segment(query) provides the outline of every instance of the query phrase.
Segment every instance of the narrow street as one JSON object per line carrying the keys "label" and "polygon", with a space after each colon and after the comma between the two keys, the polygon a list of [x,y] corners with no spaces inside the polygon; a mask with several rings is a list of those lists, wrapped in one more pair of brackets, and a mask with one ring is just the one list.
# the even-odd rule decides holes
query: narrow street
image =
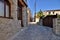
{"label": "narrow street", "polygon": [[32,24],[34,23],[30,24],[29,24],[28,28],[20,32],[13,40],[60,40],[60,39],[55,37],[52,32],[52,29],[44,26],[40,26],[36,24]]}

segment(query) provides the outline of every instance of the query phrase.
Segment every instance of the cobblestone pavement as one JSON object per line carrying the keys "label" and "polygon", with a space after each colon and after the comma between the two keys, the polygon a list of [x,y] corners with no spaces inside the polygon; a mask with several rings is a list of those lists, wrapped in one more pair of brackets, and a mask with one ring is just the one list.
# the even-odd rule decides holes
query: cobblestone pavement
{"label": "cobblestone pavement", "polygon": [[52,29],[47,27],[41,26],[35,24],[31,25],[33,24],[29,25],[28,29],[25,30],[20,32],[13,40],[60,40],[59,38],[55,37],[52,33]]}

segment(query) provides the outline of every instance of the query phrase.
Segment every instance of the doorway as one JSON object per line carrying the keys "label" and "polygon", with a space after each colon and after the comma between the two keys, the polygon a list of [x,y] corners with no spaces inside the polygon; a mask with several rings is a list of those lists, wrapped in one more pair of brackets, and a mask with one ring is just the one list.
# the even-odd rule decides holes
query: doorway
{"label": "doorway", "polygon": [[21,20],[21,26],[24,27],[23,22],[22,10],[22,6],[23,7],[21,3],[18,1],[18,12],[17,17],[18,15],[18,20]]}

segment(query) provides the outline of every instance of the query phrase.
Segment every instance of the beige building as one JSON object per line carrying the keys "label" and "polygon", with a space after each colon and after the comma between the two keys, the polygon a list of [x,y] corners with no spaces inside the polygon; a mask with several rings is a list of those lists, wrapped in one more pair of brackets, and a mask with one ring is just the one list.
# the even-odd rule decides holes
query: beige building
{"label": "beige building", "polygon": [[39,19],[41,18],[37,17],[37,13],[35,16],[34,14],[34,18],[35,22],[39,22]]}
{"label": "beige building", "polygon": [[26,0],[0,0],[0,40],[4,40],[11,39],[11,37],[12,37],[21,30],[22,27],[26,27],[27,25],[27,21],[28,23],[27,18],[27,5],[25,1]]}
{"label": "beige building", "polygon": [[57,10],[49,10],[43,11],[43,15],[47,16],[48,15],[57,15],[55,14],[60,15],[60,10],[59,9]]}

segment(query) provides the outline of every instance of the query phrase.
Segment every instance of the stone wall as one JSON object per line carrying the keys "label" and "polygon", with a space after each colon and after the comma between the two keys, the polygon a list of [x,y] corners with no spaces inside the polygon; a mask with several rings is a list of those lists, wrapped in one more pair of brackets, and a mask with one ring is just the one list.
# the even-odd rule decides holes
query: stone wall
{"label": "stone wall", "polygon": [[[0,19],[0,40],[7,40],[8,39],[21,30],[21,21],[17,19],[17,12],[18,8],[17,10],[18,6],[18,3],[17,5],[18,1],[16,0],[9,0],[9,1],[11,4],[11,16],[13,19],[1,18]],[[26,27],[28,23],[26,22],[28,22],[27,17],[27,10],[25,6],[23,8],[23,15],[22,13],[23,19],[23,23],[24,27]]]}
{"label": "stone wall", "polygon": [[18,9],[18,1],[16,0],[9,0],[11,3],[11,18],[12,16],[14,20],[17,20],[17,15],[18,11],[17,7]]}
{"label": "stone wall", "polygon": [[58,35],[60,35],[60,19],[59,18],[55,18],[54,20],[53,18],[53,32]]}
{"label": "stone wall", "polygon": [[21,30],[21,21],[19,20],[17,20],[17,8],[18,6],[17,2],[19,1],[16,0],[9,0],[9,1],[11,4],[11,16],[13,19],[1,18],[0,19],[0,40],[7,40],[8,39]]}
{"label": "stone wall", "polygon": [[[17,7],[18,9],[18,3],[17,5],[18,1],[16,0],[9,0],[11,3],[11,16],[12,16],[14,20],[18,20],[17,15],[18,11]],[[22,18],[24,27],[26,27],[28,25],[28,21],[27,18],[28,18],[27,15],[28,17],[27,12],[27,7],[25,6],[23,6],[22,11]]]}
{"label": "stone wall", "polygon": [[22,11],[23,9],[23,15],[22,13],[23,19],[23,25],[26,27],[28,24],[28,19],[27,8],[26,7],[23,7]]}
{"label": "stone wall", "polygon": [[0,40],[7,40],[8,39],[21,30],[21,21],[19,20],[8,19],[4,18],[0,18]]}
{"label": "stone wall", "polygon": [[40,19],[38,24],[41,26],[43,25],[43,21],[44,20]]}

